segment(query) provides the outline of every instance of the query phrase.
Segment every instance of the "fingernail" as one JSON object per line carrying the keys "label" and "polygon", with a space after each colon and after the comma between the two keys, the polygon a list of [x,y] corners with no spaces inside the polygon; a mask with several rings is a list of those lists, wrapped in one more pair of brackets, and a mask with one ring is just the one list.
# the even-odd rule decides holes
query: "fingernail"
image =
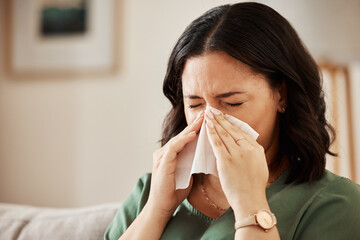
{"label": "fingernail", "polygon": [[209,111],[206,112],[207,117],[211,118],[209,119],[214,119],[214,118],[213,114]]}
{"label": "fingernail", "polygon": [[223,113],[217,109],[213,108],[214,107],[209,107],[210,111],[216,115],[222,115]]}
{"label": "fingernail", "polygon": [[206,120],[206,124],[211,128],[215,128],[214,127],[213,123],[209,120]]}

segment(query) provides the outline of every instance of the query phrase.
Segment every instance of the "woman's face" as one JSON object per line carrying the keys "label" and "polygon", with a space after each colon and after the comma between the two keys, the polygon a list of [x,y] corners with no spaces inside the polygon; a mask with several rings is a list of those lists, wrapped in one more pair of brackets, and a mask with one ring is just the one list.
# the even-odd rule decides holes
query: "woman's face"
{"label": "woman's face", "polygon": [[218,109],[224,113],[231,115],[249,124],[253,129],[259,133],[258,143],[264,147],[268,160],[276,154],[278,146],[279,124],[278,114],[286,100],[284,98],[281,89],[271,89],[265,77],[261,74],[254,73],[249,66],[235,59],[223,52],[213,52],[188,59],[185,65],[182,77],[182,81],[184,108],[187,124],[191,123],[200,111],[205,109],[207,105],[211,106]]}

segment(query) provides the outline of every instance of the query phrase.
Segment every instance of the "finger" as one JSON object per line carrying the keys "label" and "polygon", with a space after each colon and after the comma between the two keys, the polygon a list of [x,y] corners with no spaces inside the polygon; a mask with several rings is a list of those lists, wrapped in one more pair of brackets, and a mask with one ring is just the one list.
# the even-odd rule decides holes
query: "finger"
{"label": "finger", "polygon": [[195,120],[184,129],[180,134],[181,135],[185,135],[193,131],[198,132],[199,132],[200,129],[204,118],[204,111],[201,111],[197,116]]}
{"label": "finger", "polygon": [[[175,157],[177,153],[178,153],[183,149],[185,145],[193,140],[191,136],[188,140],[188,135],[192,135],[193,134],[193,132],[196,137],[196,133],[200,130],[204,117],[204,111],[201,111],[193,122],[189,125],[179,134],[168,141],[159,151],[156,156],[157,156],[158,160],[156,164],[157,167],[160,163],[161,158],[168,158]],[[175,150],[175,154],[171,154],[173,150],[169,150],[169,147]],[[166,156],[167,157],[164,156],[166,152],[168,152]],[[185,138],[185,142],[181,142],[184,140]]]}
{"label": "finger", "polygon": [[181,132],[177,135],[169,140],[163,147],[163,151],[166,150],[167,146],[174,143],[175,141],[175,144],[178,140],[178,139],[191,133],[192,132],[198,133],[201,127],[204,116],[203,117],[203,112],[201,112],[196,119]]}
{"label": "finger", "polygon": [[185,145],[194,140],[196,136],[196,132],[194,131],[191,132],[185,135],[183,135],[176,137],[176,142],[175,140],[169,143],[166,149],[160,162],[160,164],[170,162],[176,159],[177,154],[181,151],[182,151],[185,146]]}
{"label": "finger", "polygon": [[213,126],[213,128],[217,134],[217,137],[220,139],[230,155],[233,155],[234,152],[238,146],[231,135],[214,119],[211,119],[207,113],[206,116],[206,122],[208,123],[209,127]]}
{"label": "finger", "polygon": [[215,120],[232,136],[235,142],[239,140],[240,139],[244,139],[240,141],[243,141],[245,140],[252,145],[256,143],[256,140],[248,133],[240,128],[236,126],[228,120],[226,119],[225,115],[217,113],[216,113],[214,114],[213,115]]}
{"label": "finger", "polygon": [[204,111],[201,111],[198,115],[196,119],[189,125],[184,129],[177,135],[168,141],[163,147],[164,150],[166,150],[167,145],[171,144],[175,141],[176,142],[178,137],[186,135],[194,131],[197,133],[198,133],[201,127],[204,117]]}
{"label": "finger", "polygon": [[[216,115],[206,114],[206,121],[211,121],[218,134],[220,138],[223,142],[229,153],[233,156],[237,154],[238,154],[239,148],[240,147],[251,148],[254,146],[249,140],[250,136],[246,136],[242,130],[233,126],[233,130],[227,130],[215,119],[218,118],[223,119],[223,123],[233,124],[223,117],[223,115]],[[240,136],[235,140],[234,134],[236,136]],[[231,135],[230,131],[234,131]],[[213,119],[210,118],[211,115]]]}
{"label": "finger", "polygon": [[223,142],[219,136],[216,130],[212,124],[212,123],[206,116],[206,128],[210,143],[214,152],[216,159],[223,159],[224,157],[228,158],[229,157],[229,153],[228,150]]}
{"label": "finger", "polygon": [[[236,119],[236,120],[232,116],[225,114],[223,117],[230,123],[235,127],[238,127],[247,138],[250,143],[254,143],[256,145],[258,144],[256,140],[257,140],[258,134],[247,124],[243,122],[243,123],[247,125],[247,127],[241,126],[243,127],[239,127],[233,122],[235,121],[240,119]],[[252,133],[249,132],[251,128],[252,132]],[[246,128],[250,128],[250,129],[246,130]],[[257,134],[256,136],[253,134]]]}

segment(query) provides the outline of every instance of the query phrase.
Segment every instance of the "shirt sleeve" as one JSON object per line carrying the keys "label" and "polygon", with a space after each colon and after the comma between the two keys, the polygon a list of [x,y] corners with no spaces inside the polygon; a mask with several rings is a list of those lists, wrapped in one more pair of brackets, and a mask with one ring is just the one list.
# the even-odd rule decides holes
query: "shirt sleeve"
{"label": "shirt sleeve", "polygon": [[137,183],[133,190],[121,206],[117,212],[114,218],[108,227],[105,233],[104,238],[106,240],[117,240],[126,230],[134,220],[139,214],[147,202],[150,190],[151,174],[146,174],[140,178]]}
{"label": "shirt sleeve", "polygon": [[332,240],[355,239],[360,239],[360,229],[359,225],[360,219],[360,186],[345,178],[341,178],[321,191],[307,210],[300,223],[296,231],[294,239],[302,240],[303,239]]}

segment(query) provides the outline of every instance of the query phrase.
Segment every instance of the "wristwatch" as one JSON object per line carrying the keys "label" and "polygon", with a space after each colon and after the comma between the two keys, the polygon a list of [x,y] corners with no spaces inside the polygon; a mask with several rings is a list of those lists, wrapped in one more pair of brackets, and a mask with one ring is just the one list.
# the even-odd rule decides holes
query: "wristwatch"
{"label": "wristwatch", "polygon": [[237,221],[235,224],[235,230],[237,230],[241,228],[253,225],[257,225],[261,227],[266,232],[273,228],[277,223],[277,221],[275,215],[271,212],[267,210],[260,210],[254,215],[252,215],[242,220]]}

